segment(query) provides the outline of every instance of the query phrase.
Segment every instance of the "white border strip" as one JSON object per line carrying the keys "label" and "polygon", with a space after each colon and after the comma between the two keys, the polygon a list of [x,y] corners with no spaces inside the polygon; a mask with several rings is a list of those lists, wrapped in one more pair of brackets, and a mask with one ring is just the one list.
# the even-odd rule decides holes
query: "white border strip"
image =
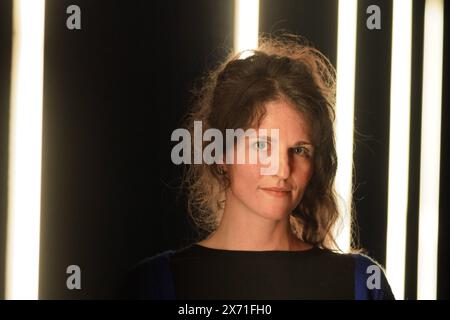
{"label": "white border strip", "polygon": [[39,262],[41,167],[43,76],[44,40],[45,0],[14,0],[13,5],[13,40],[11,90],[11,101],[9,155],[7,240],[6,271],[6,290],[5,295],[7,299],[38,299]]}
{"label": "white border strip", "polygon": [[352,191],[353,146],[354,108],[355,72],[356,48],[357,0],[339,0],[338,26],[337,75],[336,110],[336,122],[335,126],[336,134],[336,146],[339,163],[337,172],[335,185],[338,196],[338,204],[342,219],[334,232],[339,248],[346,252],[350,249],[351,235],[351,213]]}
{"label": "white border strip", "polygon": [[424,37],[423,74],[422,99],[421,155],[420,178],[419,230],[418,260],[417,299],[436,299],[437,295],[438,232],[439,228],[439,199],[440,167],[441,125],[442,93],[443,43],[444,7],[443,0],[427,0],[425,4]]}
{"label": "white border strip", "polygon": [[239,52],[246,50],[256,49],[258,46],[259,18],[259,0],[235,0],[234,6],[235,4],[234,33],[234,51]]}
{"label": "white border strip", "polygon": [[411,73],[412,27],[412,0],[393,0],[392,56],[391,65],[390,129],[389,154],[388,205],[386,264],[386,272],[396,299],[404,299],[405,275],[406,245],[406,232],[408,197],[410,126],[410,107]]}

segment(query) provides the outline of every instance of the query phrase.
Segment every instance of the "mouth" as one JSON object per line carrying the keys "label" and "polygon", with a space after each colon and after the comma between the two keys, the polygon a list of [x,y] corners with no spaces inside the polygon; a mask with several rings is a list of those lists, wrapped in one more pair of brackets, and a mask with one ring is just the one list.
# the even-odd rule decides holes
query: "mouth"
{"label": "mouth", "polygon": [[286,188],[260,188],[264,191],[269,194],[273,196],[280,197],[284,197],[289,195],[291,191],[290,189]]}

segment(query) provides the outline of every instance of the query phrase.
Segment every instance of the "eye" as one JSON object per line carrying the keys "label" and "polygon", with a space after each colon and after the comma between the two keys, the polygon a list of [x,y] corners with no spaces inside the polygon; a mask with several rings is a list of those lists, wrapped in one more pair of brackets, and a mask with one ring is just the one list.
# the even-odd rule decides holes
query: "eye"
{"label": "eye", "polygon": [[259,142],[255,142],[253,145],[255,149],[262,150],[267,148],[267,142],[265,141],[257,141]]}
{"label": "eye", "polygon": [[296,147],[292,148],[293,153],[297,155],[310,156],[310,150],[308,148],[301,146]]}

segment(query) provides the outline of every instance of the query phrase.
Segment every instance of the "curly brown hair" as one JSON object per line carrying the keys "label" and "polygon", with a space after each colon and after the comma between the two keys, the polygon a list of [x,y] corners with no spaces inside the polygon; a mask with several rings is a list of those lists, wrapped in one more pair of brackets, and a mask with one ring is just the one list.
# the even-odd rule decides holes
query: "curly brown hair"
{"label": "curly brown hair", "polygon": [[[301,200],[290,216],[290,223],[293,233],[301,240],[312,245],[335,250],[337,245],[332,232],[339,215],[334,184],[337,167],[337,159],[333,126],[335,117],[335,69],[328,59],[304,39],[297,36],[285,35],[279,39],[261,35],[258,48],[251,51],[247,58],[242,58],[242,53],[232,54],[214,70],[206,75],[201,82],[201,89],[194,93],[194,103],[191,110],[186,116],[184,125],[193,135],[194,121],[202,121],[203,129],[216,128],[225,135],[225,129],[249,128],[256,123],[260,123],[265,113],[265,103],[287,98],[307,120],[311,130],[311,138],[315,147],[314,158],[314,172]],[[218,226],[223,214],[225,199],[225,192],[229,186],[230,181],[217,164],[202,164],[191,164],[186,168],[183,181],[188,193],[188,213],[200,231],[213,232]],[[190,152],[195,152],[193,144]]]}

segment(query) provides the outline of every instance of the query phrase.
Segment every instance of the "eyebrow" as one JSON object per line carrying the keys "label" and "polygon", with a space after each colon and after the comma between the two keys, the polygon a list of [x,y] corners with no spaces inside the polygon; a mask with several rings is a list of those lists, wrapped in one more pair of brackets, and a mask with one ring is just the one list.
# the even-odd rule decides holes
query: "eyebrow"
{"label": "eyebrow", "polygon": [[301,141],[297,141],[294,145],[309,145],[314,146],[313,143],[307,141],[299,140]]}

